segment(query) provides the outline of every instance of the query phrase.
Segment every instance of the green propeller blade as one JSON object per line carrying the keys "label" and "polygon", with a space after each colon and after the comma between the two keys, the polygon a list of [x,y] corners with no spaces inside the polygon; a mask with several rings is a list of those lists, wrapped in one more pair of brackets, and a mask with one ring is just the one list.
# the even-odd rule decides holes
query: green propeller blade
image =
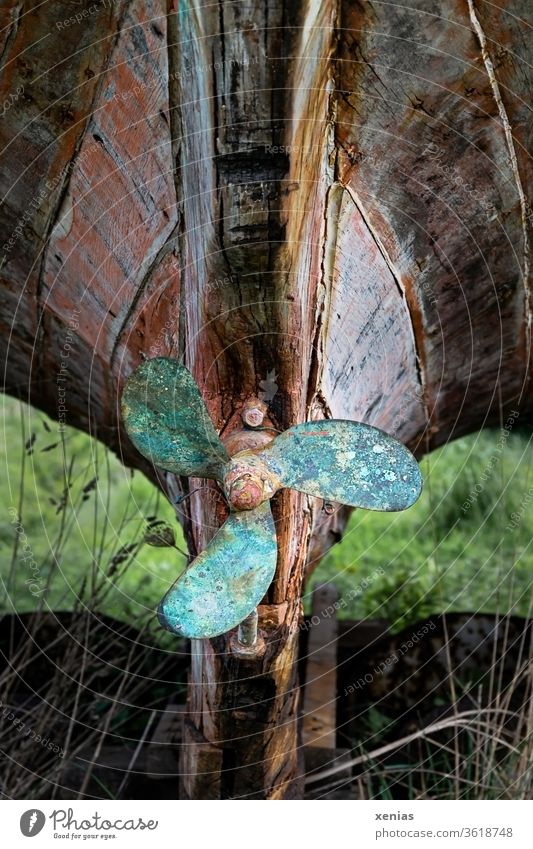
{"label": "green propeller blade", "polygon": [[232,513],[208,546],[181,575],[164,597],[158,609],[158,617],[163,627],[179,635],[193,639],[213,637],[224,633],[240,624],[257,606],[266,592],[274,576],[277,559],[276,533],[269,502],[265,502],[252,511]]}
{"label": "green propeller blade", "polygon": [[174,359],[162,357],[144,361],[127,380],[122,397],[122,415],[128,435],[139,452],[156,465],[177,475],[202,477],[222,480],[222,470],[229,457],[215,430],[195,381],[187,369]]}
{"label": "green propeller blade", "polygon": [[342,420],[325,420],[296,425],[279,435],[263,449],[254,453],[278,479],[281,487],[289,487],[323,499],[372,510],[389,511],[404,510],[416,501],[422,489],[422,479],[416,460],[402,444],[381,430],[362,423]]}

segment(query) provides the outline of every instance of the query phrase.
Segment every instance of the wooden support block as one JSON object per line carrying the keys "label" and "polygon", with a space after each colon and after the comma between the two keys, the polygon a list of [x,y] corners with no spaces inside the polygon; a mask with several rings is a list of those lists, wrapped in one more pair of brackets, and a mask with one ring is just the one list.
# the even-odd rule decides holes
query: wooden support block
{"label": "wooden support block", "polygon": [[183,726],[183,748],[181,762],[181,777],[180,798],[193,799],[219,800],[221,796],[221,774],[223,758],[223,749],[208,742],[189,720],[185,719]]}
{"label": "wooden support block", "polygon": [[309,628],[309,637],[307,651],[307,669],[303,708],[303,723],[302,734],[304,746],[310,746],[329,749],[334,749],[336,745],[337,653],[338,624],[335,605],[338,595],[334,584],[324,584],[313,591],[312,612]]}
{"label": "wooden support block", "polygon": [[179,774],[179,750],[183,737],[183,725],[185,710],[185,705],[170,702],[162,713],[154,732],[149,742],[146,746],[146,767],[147,777],[151,779],[168,779],[169,773]]}

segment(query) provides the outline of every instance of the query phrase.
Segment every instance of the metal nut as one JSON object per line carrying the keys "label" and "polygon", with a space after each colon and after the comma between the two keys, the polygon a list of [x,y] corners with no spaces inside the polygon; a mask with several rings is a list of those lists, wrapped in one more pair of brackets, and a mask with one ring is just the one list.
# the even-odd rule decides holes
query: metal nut
{"label": "metal nut", "polygon": [[250,427],[256,427],[260,426],[263,422],[264,418],[264,412],[258,407],[251,407],[244,410],[242,416],[244,423]]}

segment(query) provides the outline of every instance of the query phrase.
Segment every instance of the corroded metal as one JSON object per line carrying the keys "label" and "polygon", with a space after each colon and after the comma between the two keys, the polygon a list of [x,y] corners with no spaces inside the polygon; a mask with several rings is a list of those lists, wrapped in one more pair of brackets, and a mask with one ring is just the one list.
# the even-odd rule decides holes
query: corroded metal
{"label": "corroded metal", "polygon": [[274,576],[277,558],[276,532],[269,503],[264,503],[252,512],[232,513],[206,549],[192,563],[178,579],[164,597],[159,607],[158,616],[163,627],[177,634],[194,639],[217,636],[238,626],[257,606],[266,592]]}
{"label": "corroded metal", "polygon": [[267,405],[262,401],[256,398],[252,398],[244,403],[241,416],[244,424],[252,428],[260,427],[263,423],[267,410]]}
{"label": "corroded metal", "polygon": [[258,636],[258,616],[257,607],[239,624],[237,638],[240,644],[247,647],[252,647],[256,644]]}
{"label": "corroded metal", "polygon": [[277,435],[276,431],[266,428],[250,428],[248,427],[234,430],[222,439],[225,448],[230,456],[233,456],[244,450],[251,449],[259,449],[270,443]]}
{"label": "corroded metal", "polygon": [[[260,467],[265,467],[272,477],[278,479],[280,487],[289,487],[326,500],[378,511],[401,511],[412,505],[420,495],[422,487],[422,477],[415,459],[405,446],[381,430],[362,423],[340,420],[327,420],[304,423],[290,428],[262,449],[253,453]],[[245,466],[247,459],[244,451],[237,459]]]}
{"label": "corroded metal", "polygon": [[297,425],[276,436],[272,430],[261,428],[267,410],[263,403],[251,398],[241,414],[246,428],[233,433],[225,448],[217,435],[192,376],[183,366],[171,359],[159,358],[144,362],[127,381],[122,406],[126,429],[139,451],[161,467],[178,474],[214,478],[220,482],[232,513],[210,544],[181,575],[162,600],[158,613],[162,625],[176,634],[192,638],[214,637],[234,628],[251,616],[231,642],[232,651],[243,656],[255,649],[251,635],[253,612],[273,579],[277,557],[276,535],[269,502],[277,490],[288,487],[334,502],[380,511],[396,511],[408,508],[419,497],[423,482],[415,459],[405,447],[383,431],[362,423],[339,420],[316,421]]}
{"label": "corroded metal", "polygon": [[249,451],[239,452],[239,454],[227,464],[223,484],[225,493],[229,503],[235,510],[252,510],[265,501],[270,499],[279,487],[279,481],[271,473],[265,463],[257,459],[253,453]]}
{"label": "corroded metal", "polygon": [[143,362],[127,380],[122,397],[122,415],[128,435],[139,452],[161,468],[179,475],[211,478],[221,480],[223,466],[229,460],[229,456],[214,428],[197,386],[190,372],[175,359],[160,357]]}
{"label": "corroded metal", "polygon": [[269,427],[270,423],[267,417],[267,404],[257,398],[251,398],[244,402],[241,413],[241,417],[244,427],[232,431],[224,436],[222,440],[227,451],[232,456],[243,450],[259,448],[266,446],[278,433]]}
{"label": "corroded metal", "polygon": [[256,608],[252,613],[243,620],[238,627],[237,632],[232,634],[229,643],[231,653],[239,659],[244,660],[256,659],[263,655],[266,649],[266,644],[264,639],[258,628],[258,613]]}

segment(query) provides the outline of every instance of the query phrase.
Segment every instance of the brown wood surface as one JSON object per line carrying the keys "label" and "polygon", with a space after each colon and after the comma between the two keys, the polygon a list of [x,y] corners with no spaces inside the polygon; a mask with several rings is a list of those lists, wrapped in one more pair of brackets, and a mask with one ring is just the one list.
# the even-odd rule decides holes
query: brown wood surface
{"label": "brown wood surface", "polygon": [[305,694],[303,701],[302,734],[302,744],[332,750],[336,745],[337,656],[338,625],[335,608],[338,596],[334,584],[326,584],[314,588],[312,598],[312,616],[307,624],[308,636],[306,656]]}
{"label": "brown wood surface", "polygon": [[[238,422],[239,405],[270,379],[270,415],[279,430],[310,417],[332,416],[362,419],[395,433],[419,454],[460,434],[500,420],[513,407],[528,422],[531,412],[530,161],[531,10],[527,0],[487,3],[476,0],[414,0],[412,4],[319,0],[218,2],[141,0],[94,5],[63,0],[43,5],[10,1],[2,9],[0,100],[5,105],[0,123],[1,261],[0,343],[5,361],[5,389],[58,417],[58,374],[66,361],[66,421],[94,434],[170,492],[198,483],[172,480],[146,465],[126,438],[117,417],[121,386],[143,353],[180,356],[196,377],[217,428],[227,431]],[[183,790],[186,795],[284,797],[299,792],[298,695],[295,658],[304,572],[342,532],[348,512],[338,509],[329,517],[314,500],[284,491],[274,502],[280,550],[276,579],[260,613],[268,649],[256,663],[232,658],[224,638],[197,645],[192,665]],[[225,511],[212,486],[204,483],[181,515],[193,553],[206,545]]]}

